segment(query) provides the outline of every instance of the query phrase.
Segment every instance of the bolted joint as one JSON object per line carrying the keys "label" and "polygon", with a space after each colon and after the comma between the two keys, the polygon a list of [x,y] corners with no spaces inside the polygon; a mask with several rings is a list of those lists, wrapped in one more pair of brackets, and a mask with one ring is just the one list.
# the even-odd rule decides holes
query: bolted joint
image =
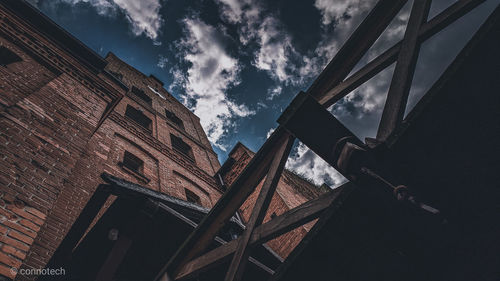
{"label": "bolted joint", "polygon": [[373,162],[371,154],[366,148],[354,143],[348,138],[341,138],[336,144],[333,150],[332,157],[336,163],[336,168],[342,173],[351,177],[355,178],[361,171],[362,167],[371,166],[369,165]]}
{"label": "bolted joint", "polygon": [[398,185],[400,186],[395,187],[393,191],[394,195],[397,199],[399,201],[405,201],[409,199],[410,193],[410,192],[407,186],[403,185]]}

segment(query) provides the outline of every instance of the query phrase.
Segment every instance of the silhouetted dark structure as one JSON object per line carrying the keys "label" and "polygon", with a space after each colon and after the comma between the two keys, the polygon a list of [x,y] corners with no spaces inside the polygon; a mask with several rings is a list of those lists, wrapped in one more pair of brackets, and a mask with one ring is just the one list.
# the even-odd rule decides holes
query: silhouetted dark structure
{"label": "silhouetted dark structure", "polygon": [[[406,0],[380,0],[309,89],[298,94],[278,120],[279,126],[255,155],[239,144],[231,154],[240,155],[241,162],[231,158],[221,167],[197,118],[162,88],[163,83],[153,76],[145,76],[110,53],[104,60],[22,0],[0,0],[0,71],[1,76],[0,115],[1,152],[6,155],[1,165],[0,238],[0,276],[25,280],[36,277],[17,275],[7,268],[64,267],[69,273],[63,276],[42,276],[40,280],[224,280],[228,281],[251,280],[293,281],[297,280],[464,281],[498,281],[500,277],[500,70],[500,7],[495,10],[435,84],[405,118],[404,113],[421,43],[428,39],[482,3],[477,0],[459,0],[433,18],[427,20],[431,0],[414,0],[404,39],[349,76],[353,69],[405,4]],[[310,200],[279,215],[270,213],[273,195],[279,185],[287,158],[296,138],[348,178],[348,183],[322,194],[304,182],[299,183]],[[326,109],[393,63],[396,64],[376,139],[360,140]],[[316,219],[316,223],[283,262],[265,243],[283,235]],[[246,204],[254,206],[244,223],[238,211]],[[291,175],[289,182],[300,182]]]}
{"label": "silhouetted dark structure", "polygon": [[[426,20],[431,1],[414,1],[404,39],[347,78],[350,72],[406,2],[380,0],[307,92],[299,94],[278,120],[279,126],[234,183],[170,261],[156,280],[184,280],[200,274],[213,263],[231,260],[225,281],[240,280],[244,276],[247,258],[253,247],[318,216],[318,222],[270,280],[497,280],[500,276],[500,227],[497,222],[500,218],[500,178],[498,174],[500,154],[498,139],[500,132],[500,81],[500,8],[496,9],[438,81],[407,117],[403,118],[420,44],[483,1],[458,1],[431,20]],[[262,219],[293,142],[297,138],[343,174],[350,182],[316,199],[261,225]],[[359,140],[325,109],[394,62],[396,66],[376,139]],[[266,180],[244,233],[238,239],[206,253],[207,246],[217,232],[264,176]]]}

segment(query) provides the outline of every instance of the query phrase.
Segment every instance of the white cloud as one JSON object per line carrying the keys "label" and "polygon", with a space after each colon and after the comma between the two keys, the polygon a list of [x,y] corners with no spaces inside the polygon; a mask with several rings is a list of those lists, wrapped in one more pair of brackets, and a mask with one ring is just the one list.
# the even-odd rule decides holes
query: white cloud
{"label": "white cloud", "polygon": [[266,137],[267,138],[269,138],[271,135],[275,130],[275,128],[272,128],[267,132]]}
{"label": "white cloud", "polygon": [[159,12],[160,12],[161,5],[160,0],[139,0],[141,1],[133,0],[57,0],[60,2],[68,3],[74,5],[80,3],[87,3],[95,8],[98,14],[104,16],[114,16],[117,11],[123,12],[129,22],[130,22],[133,34],[137,36],[144,34],[148,37],[154,40],[155,43],[158,44],[157,38],[159,34],[159,30],[162,25],[163,20]]}
{"label": "white cloud", "polygon": [[257,101],[257,110],[264,108],[268,108],[268,105],[263,102],[259,101],[258,103]]}
{"label": "white cloud", "polygon": [[243,16],[244,11],[243,10],[243,6],[251,1],[229,0],[217,0],[215,1],[219,3],[221,11],[221,15],[228,21],[234,23],[240,22]]}
{"label": "white cloud", "polygon": [[[358,119],[364,114],[381,114],[385,103],[387,93],[393,72],[395,66],[392,66],[387,68],[373,78],[359,87],[343,99],[342,103],[331,109],[335,116],[341,117],[346,114],[353,114],[354,112]],[[348,110],[344,105],[348,104]]]}
{"label": "white cloud", "polygon": [[[293,45],[291,36],[281,22],[272,14],[265,10],[257,0],[216,0],[219,4],[222,18],[228,22],[237,25],[240,42],[245,46],[251,42],[255,42],[259,46],[254,53],[253,65],[258,69],[264,71],[274,80],[282,86],[289,85],[301,85],[318,75],[321,71],[332,58],[342,44],[364,17],[376,1],[372,0],[316,0],[314,4],[322,16],[322,38],[316,49],[306,54],[300,54]],[[276,88],[268,90],[270,100],[277,95]]]}
{"label": "white cloud", "polygon": [[127,18],[132,24],[132,29],[133,33],[137,36],[143,33],[147,36],[152,39],[156,39],[158,37],[158,33],[163,21],[159,13],[161,6],[160,0],[111,0],[124,11]]}
{"label": "white cloud", "polygon": [[314,4],[317,9],[319,10],[322,15],[322,25],[328,25],[332,23],[337,23],[340,21],[346,21],[350,17],[368,9],[372,6],[373,0],[368,1],[366,0],[316,0]]}
{"label": "white cloud", "polygon": [[280,82],[285,83],[293,82],[293,67],[290,63],[290,57],[296,54],[296,52],[291,42],[291,37],[285,32],[283,30],[278,20],[272,17],[265,17],[257,32],[257,41],[260,47],[258,51],[255,54],[254,64],[256,68],[266,71],[274,79]]}
{"label": "white cloud", "polygon": [[315,154],[306,146],[300,142],[296,150],[289,158],[286,164],[286,168],[292,170],[305,177],[311,180],[316,184],[320,185],[325,183],[332,187],[335,187],[347,181],[343,176],[321,158]]}
{"label": "white cloud", "polygon": [[281,94],[282,90],[282,87],[279,85],[276,86],[276,87],[268,89],[268,95],[266,99],[268,100],[272,100],[273,99],[277,96]]}
{"label": "white cloud", "polygon": [[260,24],[262,9],[261,5],[255,0],[215,0],[219,5],[221,12],[221,17],[230,23],[235,24],[239,24],[239,38],[241,43],[245,45],[249,43],[253,39],[257,36],[256,29],[257,31]]}
{"label": "white cloud", "polygon": [[[253,53],[254,57],[253,65],[259,70],[266,71],[271,78],[276,81],[277,86],[269,89],[267,99],[271,100],[282,92],[284,85],[299,85],[316,77],[333,57],[343,43],[362,20],[376,0],[365,1],[359,0],[344,1],[332,0],[316,0],[315,6],[322,15],[322,38],[315,49],[306,54],[299,54],[292,44],[292,38],[280,21],[271,14],[267,13],[255,0],[217,0],[221,5],[221,13],[224,19],[233,24],[237,24],[240,42],[244,45],[254,42],[258,44],[258,49]],[[338,185],[346,180],[329,165],[311,151],[305,145],[301,144],[287,162],[287,167],[319,184],[326,182],[330,185]],[[378,98],[377,94],[371,94],[364,101],[367,110],[373,110],[378,109]],[[267,133],[268,138],[272,130]]]}
{"label": "white cloud", "polygon": [[[258,69],[266,72],[274,80],[284,85],[297,82],[295,66],[290,62],[292,57],[296,57],[297,53],[293,47],[291,37],[284,29],[282,23],[271,14],[267,13],[259,2],[255,0],[216,0],[219,4],[222,18],[232,24],[236,24],[238,28],[239,39],[243,46],[245,46],[252,42],[256,43],[259,47],[253,53],[253,65]],[[271,99],[282,91],[274,91],[278,88],[270,89],[268,100]]]}
{"label": "white cloud", "polygon": [[158,59],[157,66],[161,68],[165,68],[166,67],[168,62],[168,58],[162,55],[159,55]]}
{"label": "white cloud", "polygon": [[364,18],[374,5],[375,0],[316,0],[314,4],[322,16],[322,23],[323,27],[320,41],[314,51],[307,55],[303,56],[301,65],[297,67],[299,75],[304,80],[310,79],[316,77],[326,66],[350,35]]}
{"label": "white cloud", "polygon": [[234,124],[234,117],[246,117],[255,113],[244,105],[240,105],[229,99],[225,93],[228,89],[240,83],[239,77],[240,67],[238,60],[229,55],[222,40],[225,35],[212,26],[195,17],[183,19],[185,35],[177,44],[184,61],[188,62],[189,66],[185,75],[175,72],[176,78],[181,79],[185,90],[183,96],[184,102],[194,113],[200,117],[201,123],[206,132],[211,143],[223,150],[227,149],[220,140]]}

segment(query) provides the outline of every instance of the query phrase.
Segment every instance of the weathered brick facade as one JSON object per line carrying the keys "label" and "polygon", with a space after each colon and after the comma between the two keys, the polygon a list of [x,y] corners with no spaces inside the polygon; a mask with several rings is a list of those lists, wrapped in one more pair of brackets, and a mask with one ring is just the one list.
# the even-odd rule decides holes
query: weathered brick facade
{"label": "weathered brick facade", "polygon": [[[16,275],[12,268],[44,268],[99,184],[103,183],[99,176],[104,172],[166,194],[196,203],[208,208],[212,207],[223,193],[223,186],[215,175],[221,167],[198,118],[164,89],[162,82],[153,76],[146,76],[111,53],[103,59],[23,1],[8,0],[0,2],[0,124],[0,278],[29,280],[37,277]],[[269,220],[272,213],[278,215],[320,194],[317,188],[289,172],[284,172],[265,221]],[[281,257],[286,257],[302,238],[311,225],[305,225],[268,243]],[[232,183],[254,154],[239,143],[229,157],[235,160],[223,174],[226,185]],[[241,208],[242,219],[247,220],[261,185]],[[114,201],[110,198],[100,214]]]}
{"label": "weathered brick facade", "polygon": [[[198,118],[168,93],[158,79],[143,74],[111,54],[103,60],[62,30],[43,30],[47,24],[54,28],[55,24],[40,16],[26,20],[31,14],[20,14],[15,5],[7,3],[0,10],[0,45],[3,51],[17,55],[20,59],[0,67],[0,275],[10,278],[16,277],[10,268],[43,268],[50,258],[101,181],[100,174],[105,172],[179,198],[186,199],[187,190],[197,197],[198,203],[206,207],[212,207],[222,194],[213,176],[220,165],[202,128]],[[151,120],[150,129],[145,128],[124,113],[130,105]],[[125,150],[143,162],[139,172],[129,169],[124,162]],[[188,155],[172,147],[172,135],[179,138],[191,149]],[[146,102],[131,91],[140,89],[152,102]],[[174,114],[183,124],[178,124],[167,118],[166,110]],[[76,42],[81,50],[70,50]],[[27,276],[16,276],[20,280]]]}
{"label": "weathered brick facade", "polygon": [[[322,187],[318,187],[295,174],[287,170],[284,170],[272,199],[263,222],[269,221],[272,217],[280,215],[289,210],[317,197],[327,190]],[[220,172],[226,185],[231,185],[236,179],[253,157],[254,153],[242,144],[238,143],[231,151],[227,160]],[[286,258],[302,239],[314,224],[313,221],[278,237],[266,243],[280,256]],[[256,189],[245,202],[240,209],[240,213],[244,222],[248,221],[261,188],[264,180],[263,179]]]}

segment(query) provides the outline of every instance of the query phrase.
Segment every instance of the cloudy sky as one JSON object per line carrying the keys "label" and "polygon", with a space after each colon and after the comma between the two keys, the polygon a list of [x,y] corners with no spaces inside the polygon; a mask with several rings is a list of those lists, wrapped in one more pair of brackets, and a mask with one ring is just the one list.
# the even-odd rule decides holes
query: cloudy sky
{"label": "cloudy sky", "polygon": [[[165,82],[165,88],[198,115],[221,162],[236,142],[240,141],[256,152],[277,124],[276,120],[287,105],[300,90],[306,90],[350,34],[374,5],[376,0],[191,0],[29,0],[39,9],[102,56],[111,51],[130,64],[146,74],[153,74]],[[410,95],[407,111],[412,107],[439,76],[486,18],[498,4],[500,0],[488,0],[471,13],[442,32],[439,37],[427,41],[422,48]],[[375,136],[393,69],[393,65],[363,85],[328,110],[361,138]],[[341,182],[343,178],[304,146],[297,144],[286,166],[319,183],[325,182],[333,186]],[[372,59],[403,37],[412,2],[410,0],[357,67]],[[434,0],[430,14],[430,19],[455,1],[450,0]]]}

